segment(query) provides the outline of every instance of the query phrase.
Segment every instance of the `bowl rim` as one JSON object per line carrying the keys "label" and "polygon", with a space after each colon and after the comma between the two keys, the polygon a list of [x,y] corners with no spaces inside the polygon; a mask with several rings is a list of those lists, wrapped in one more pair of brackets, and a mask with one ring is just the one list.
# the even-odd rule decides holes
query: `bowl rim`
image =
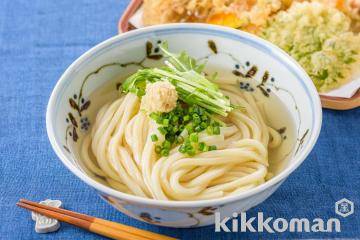
{"label": "bowl rim", "polygon": [[[311,151],[315,144],[320,133],[322,121],[322,111],[320,99],[317,91],[312,81],[308,75],[296,61],[280,48],[269,42],[249,33],[227,27],[198,23],[175,23],[171,24],[164,24],[133,30],[110,38],[96,45],[84,53],[73,62],[60,77],[55,86],[49,99],[46,112],[46,127],[49,140],[54,151],[63,164],[74,174],[84,182],[99,191],[113,197],[136,204],[159,207],[182,208],[190,208],[222,205],[249,197],[261,192],[285,180],[293,171],[299,167]],[[277,175],[268,181],[254,188],[238,194],[217,199],[185,201],[178,201],[160,200],[145,198],[120,192],[102,184],[94,180],[77,168],[69,161],[62,148],[62,144],[57,142],[55,136],[54,116],[52,115],[55,104],[55,100],[61,86],[67,81],[67,77],[78,65],[94,53],[111,44],[119,40],[135,35],[141,35],[149,32],[161,30],[173,30],[177,28],[195,29],[199,30],[204,29],[236,35],[256,42],[263,47],[269,49],[283,61],[288,61],[288,63],[301,77],[310,94],[309,95],[314,104],[314,123],[312,131],[307,144],[300,150],[299,154],[292,159],[292,163]]]}

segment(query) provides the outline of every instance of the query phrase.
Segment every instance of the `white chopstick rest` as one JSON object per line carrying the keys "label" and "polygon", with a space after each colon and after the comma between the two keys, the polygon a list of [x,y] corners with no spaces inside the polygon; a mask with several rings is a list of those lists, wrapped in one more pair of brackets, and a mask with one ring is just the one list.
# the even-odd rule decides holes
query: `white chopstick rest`
{"label": "white chopstick rest", "polygon": [[[35,231],[38,233],[46,233],[53,232],[57,231],[60,227],[60,224],[58,220],[50,218],[34,212],[32,212],[31,216],[34,221],[36,221],[35,227]],[[63,204],[60,200],[56,200],[46,199],[46,200],[39,202],[41,204],[58,208]]]}

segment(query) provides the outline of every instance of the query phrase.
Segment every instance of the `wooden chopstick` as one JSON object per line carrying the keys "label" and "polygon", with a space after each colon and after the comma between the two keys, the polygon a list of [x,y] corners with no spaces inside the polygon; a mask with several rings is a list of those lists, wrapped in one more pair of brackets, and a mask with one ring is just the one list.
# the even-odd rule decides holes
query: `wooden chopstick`
{"label": "wooden chopstick", "polygon": [[91,222],[94,222],[108,226],[119,230],[149,238],[149,239],[170,240],[174,240],[174,238],[169,237],[159,234],[129,226],[118,223],[117,223],[99,218],[97,218],[87,215],[75,212],[60,208],[57,208],[41,204],[28,200],[24,199],[20,199],[20,202],[35,206],[41,208],[49,210],[67,215],[81,219]]}
{"label": "wooden chopstick", "polygon": [[41,214],[82,228],[90,231],[110,238],[124,240],[176,240],[174,238],[151,232],[139,229],[129,226],[113,222],[83,214],[78,213],[63,209],[44,205],[38,203],[23,199],[21,199],[17,204],[18,206]]}

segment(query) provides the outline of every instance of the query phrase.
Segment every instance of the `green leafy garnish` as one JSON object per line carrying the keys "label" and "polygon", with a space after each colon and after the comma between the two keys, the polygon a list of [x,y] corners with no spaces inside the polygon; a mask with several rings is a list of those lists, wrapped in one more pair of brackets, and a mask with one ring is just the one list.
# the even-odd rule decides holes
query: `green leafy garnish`
{"label": "green leafy garnish", "polygon": [[204,64],[199,64],[185,52],[178,54],[172,53],[168,51],[168,44],[165,42],[159,46],[164,55],[167,59],[165,62],[166,67],[143,69],[139,70],[134,74],[124,81],[122,88],[123,87],[124,92],[131,92],[143,97],[145,93],[146,84],[158,81],[167,81],[175,86],[180,99],[184,102],[190,105],[198,105],[210,112],[225,116],[233,109],[229,99],[221,92],[216,84],[208,80],[202,73],[205,66]]}

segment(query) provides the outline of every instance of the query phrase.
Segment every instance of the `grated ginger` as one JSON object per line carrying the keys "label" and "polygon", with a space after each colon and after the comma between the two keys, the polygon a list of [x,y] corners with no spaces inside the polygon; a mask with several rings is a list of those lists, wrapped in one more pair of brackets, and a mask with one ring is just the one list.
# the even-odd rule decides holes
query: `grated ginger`
{"label": "grated ginger", "polygon": [[151,83],[147,84],[146,88],[146,92],[141,101],[141,109],[145,110],[150,113],[155,112],[153,113],[158,113],[169,112],[175,108],[177,103],[178,97],[177,90],[176,92],[175,86],[168,82],[158,81],[160,82]]}

